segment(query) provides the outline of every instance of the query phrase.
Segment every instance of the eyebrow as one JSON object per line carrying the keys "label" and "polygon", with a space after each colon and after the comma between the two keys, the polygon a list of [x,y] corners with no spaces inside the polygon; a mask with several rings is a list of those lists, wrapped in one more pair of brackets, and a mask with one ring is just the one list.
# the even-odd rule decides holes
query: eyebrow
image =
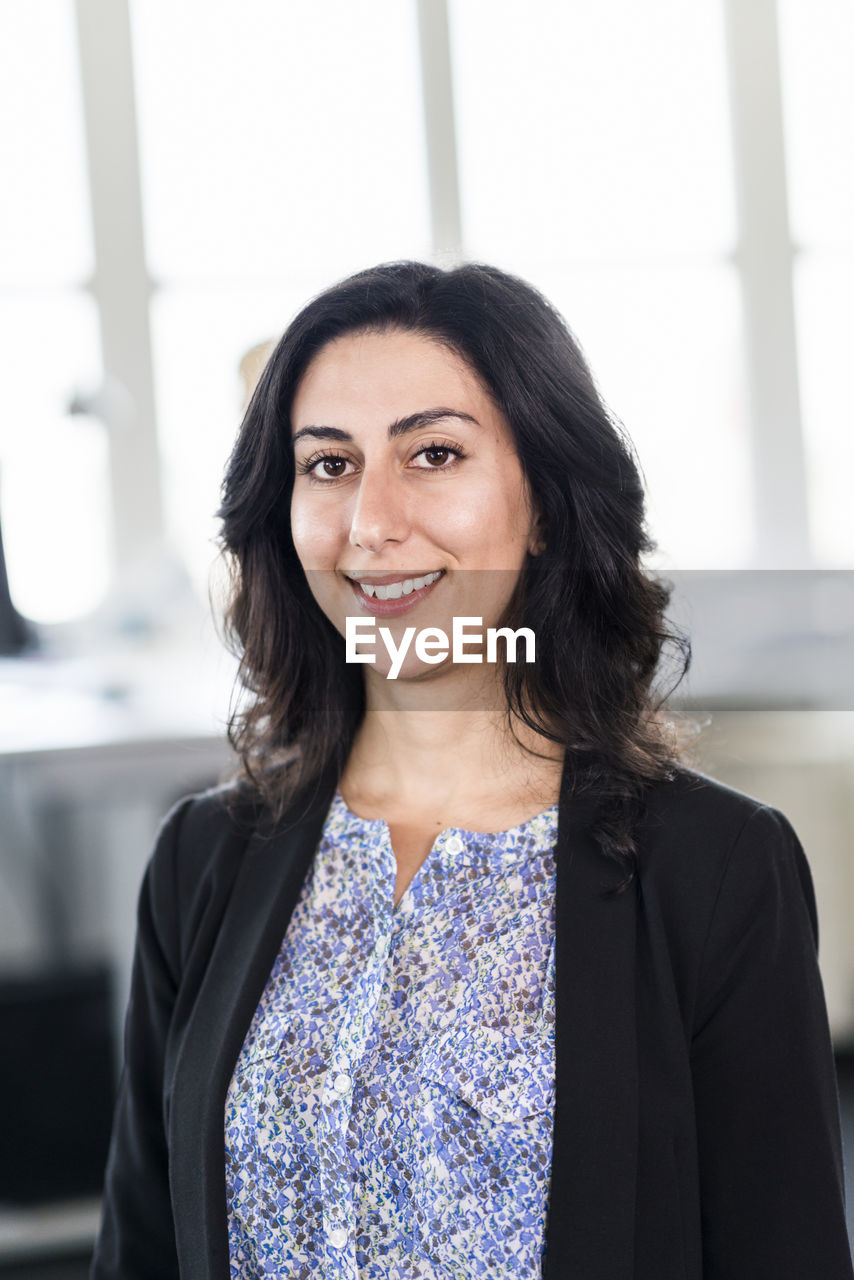
{"label": "eyebrow", "polygon": [[[473,416],[461,411],[443,407],[438,407],[419,411],[396,420],[389,425],[387,433],[389,441],[447,418],[453,418],[471,423],[477,426],[481,425]],[[295,433],[292,440],[293,445],[303,438],[352,442],[353,436],[343,429],[332,426],[310,425],[302,428]]]}

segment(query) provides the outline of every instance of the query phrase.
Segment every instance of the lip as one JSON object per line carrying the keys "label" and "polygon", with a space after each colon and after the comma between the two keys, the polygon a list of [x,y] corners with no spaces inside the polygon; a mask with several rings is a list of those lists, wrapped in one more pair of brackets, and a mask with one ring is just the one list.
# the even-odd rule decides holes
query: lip
{"label": "lip", "polygon": [[[411,592],[408,596],[384,601],[366,595],[355,581],[348,579],[354,594],[363,611],[377,617],[391,617],[403,614],[415,607],[435,589],[444,578],[445,572],[443,570],[440,578],[420,589]],[[396,575],[367,575],[361,580],[371,584],[401,581],[400,574]],[[415,577],[427,575],[412,574],[407,576]]]}

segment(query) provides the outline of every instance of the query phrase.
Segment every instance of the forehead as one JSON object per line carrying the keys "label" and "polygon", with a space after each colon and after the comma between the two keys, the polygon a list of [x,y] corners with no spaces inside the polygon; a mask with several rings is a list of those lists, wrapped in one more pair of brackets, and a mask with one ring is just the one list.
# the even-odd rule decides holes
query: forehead
{"label": "forehead", "polygon": [[484,425],[501,417],[485,388],[468,363],[455,352],[427,336],[407,331],[351,333],[329,342],[311,361],[296,388],[291,415],[291,433],[310,423],[359,426],[382,425],[413,412],[438,405],[468,413]]}

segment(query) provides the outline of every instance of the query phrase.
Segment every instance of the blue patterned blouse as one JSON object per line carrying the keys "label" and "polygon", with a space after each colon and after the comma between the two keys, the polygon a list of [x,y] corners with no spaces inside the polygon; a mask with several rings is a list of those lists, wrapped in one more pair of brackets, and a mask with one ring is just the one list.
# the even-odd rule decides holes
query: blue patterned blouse
{"label": "blue patterned blouse", "polygon": [[386,822],[353,815],[336,790],[314,861],[235,1067],[225,1107],[226,1180],[232,1280],[271,1276],[345,1280],[410,1280],[483,1276],[531,1280],[541,1275],[551,1165],[554,1092],[554,859],[558,806],[504,832],[489,835],[451,827],[443,831],[395,908],[396,865]]}

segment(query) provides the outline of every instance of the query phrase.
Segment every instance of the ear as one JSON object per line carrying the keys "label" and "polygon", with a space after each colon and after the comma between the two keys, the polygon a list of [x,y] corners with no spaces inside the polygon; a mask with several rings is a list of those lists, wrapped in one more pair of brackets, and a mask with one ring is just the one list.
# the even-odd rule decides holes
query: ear
{"label": "ear", "polygon": [[528,546],[528,550],[531,555],[540,555],[545,549],[547,544],[545,538],[545,532],[541,515],[538,513],[535,518],[529,538]]}

